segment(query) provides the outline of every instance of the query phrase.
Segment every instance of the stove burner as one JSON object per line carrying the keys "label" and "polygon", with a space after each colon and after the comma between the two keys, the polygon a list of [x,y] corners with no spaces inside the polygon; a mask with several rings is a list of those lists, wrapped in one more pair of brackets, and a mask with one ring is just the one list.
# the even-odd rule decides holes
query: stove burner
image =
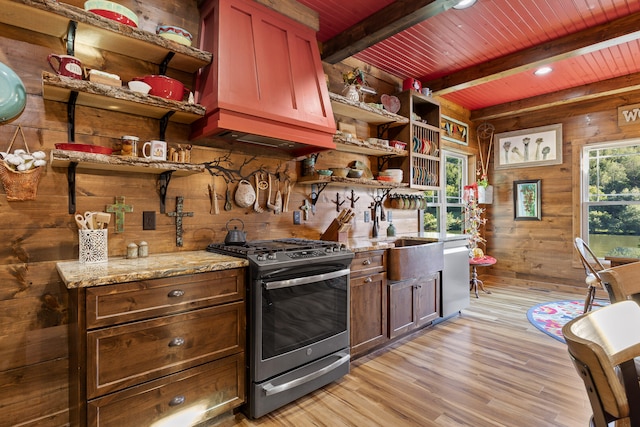
{"label": "stove burner", "polygon": [[207,246],[207,251],[226,254],[234,256],[246,257],[250,255],[257,255],[280,252],[287,252],[291,258],[308,258],[318,256],[324,254],[324,252],[337,251],[344,248],[339,243],[326,241],[296,238],[284,238],[286,239],[265,240],[249,241],[242,245],[229,245],[213,243]]}

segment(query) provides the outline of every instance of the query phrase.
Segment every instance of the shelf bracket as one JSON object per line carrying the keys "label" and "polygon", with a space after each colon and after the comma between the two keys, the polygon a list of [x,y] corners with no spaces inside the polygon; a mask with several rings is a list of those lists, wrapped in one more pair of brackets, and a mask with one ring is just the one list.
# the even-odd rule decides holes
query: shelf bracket
{"label": "shelf bracket", "polygon": [[67,105],[68,134],[68,142],[75,142],[75,109],[76,103],[78,96],[78,91],[71,91]]}
{"label": "shelf bracket", "polygon": [[381,156],[377,158],[377,162],[378,170],[383,170],[384,167],[388,164],[390,159],[395,156]]}
{"label": "shelf bracket", "polygon": [[391,123],[385,123],[377,126],[377,137],[379,138],[383,138],[384,134],[387,133],[387,132],[391,125]]}
{"label": "shelf bracket", "polygon": [[67,31],[66,46],[67,55],[73,56],[75,51],[75,38],[77,27],[77,22],[72,20],[69,23]]}
{"label": "shelf bracket", "polygon": [[161,173],[158,179],[159,184],[160,206],[160,213],[165,214],[166,212],[166,198],[168,187],[173,171],[166,171]]}
{"label": "shelf bracket", "polygon": [[314,184],[312,185],[312,189],[310,197],[312,205],[314,208],[316,204],[319,199],[319,197],[322,192],[326,187],[329,183],[317,183],[319,184]]}
{"label": "shelf bracket", "polygon": [[68,210],[69,214],[74,214],[76,211],[76,170],[78,163],[74,162],[71,162],[68,167],[67,175],[68,187]]}
{"label": "shelf bracket", "polygon": [[159,138],[161,141],[165,141],[166,129],[168,125],[169,119],[175,112],[176,111],[168,111],[160,120],[160,134]]}
{"label": "shelf bracket", "polygon": [[159,67],[159,74],[161,75],[165,75],[169,63],[175,54],[175,52],[168,52],[167,54],[161,63]]}

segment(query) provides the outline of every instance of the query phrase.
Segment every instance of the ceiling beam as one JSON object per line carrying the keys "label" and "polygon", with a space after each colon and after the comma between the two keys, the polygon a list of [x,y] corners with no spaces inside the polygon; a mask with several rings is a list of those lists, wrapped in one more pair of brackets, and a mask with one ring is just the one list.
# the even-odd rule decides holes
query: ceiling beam
{"label": "ceiling beam", "polygon": [[636,73],[623,76],[551,93],[489,107],[472,111],[470,118],[471,121],[482,121],[505,117],[516,116],[541,110],[579,102],[592,100],[604,97],[617,95],[628,92],[640,90],[640,73]]}
{"label": "ceiling beam", "polygon": [[327,41],[322,45],[322,60],[331,64],[335,64],[363,50],[412,26],[420,23],[449,9],[461,0],[397,0],[375,13],[367,17],[355,25]]}
{"label": "ceiling beam", "polygon": [[635,13],[613,21],[590,28],[520,51],[456,72],[442,78],[422,82],[433,91],[434,95],[443,95],[489,82],[530,70],[549,63],[583,55],[617,45],[640,39],[640,13]]}

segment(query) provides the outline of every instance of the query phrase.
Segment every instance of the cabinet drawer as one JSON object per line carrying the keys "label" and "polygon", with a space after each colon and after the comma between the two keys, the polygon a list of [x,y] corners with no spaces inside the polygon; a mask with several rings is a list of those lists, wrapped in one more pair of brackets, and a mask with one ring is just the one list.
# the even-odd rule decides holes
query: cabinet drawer
{"label": "cabinet drawer", "polygon": [[159,425],[182,426],[193,425],[221,414],[241,405],[245,400],[244,361],[244,352],[213,362],[115,393],[87,402],[88,426],[112,427],[133,427]]}
{"label": "cabinet drawer", "polygon": [[351,277],[363,275],[372,274],[386,270],[386,250],[380,250],[378,251],[357,252],[351,264]]}
{"label": "cabinet drawer", "polygon": [[223,305],[155,319],[91,331],[87,335],[87,397],[92,398],[133,385],[147,381],[239,352],[244,351],[245,333],[245,320],[244,302],[236,302]]}
{"label": "cabinet drawer", "polygon": [[145,319],[228,302],[244,299],[245,288],[244,269],[234,269],[176,277],[147,280],[90,288],[86,292],[86,314],[87,328],[92,328]]}

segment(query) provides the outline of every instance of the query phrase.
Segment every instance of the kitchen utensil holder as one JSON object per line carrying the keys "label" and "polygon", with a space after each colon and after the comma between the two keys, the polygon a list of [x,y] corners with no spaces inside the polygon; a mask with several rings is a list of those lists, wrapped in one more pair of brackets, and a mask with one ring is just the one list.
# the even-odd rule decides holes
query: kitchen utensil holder
{"label": "kitchen utensil holder", "polygon": [[89,229],[79,229],[79,259],[80,263],[96,263],[108,261],[108,229],[99,229],[95,230]]}

